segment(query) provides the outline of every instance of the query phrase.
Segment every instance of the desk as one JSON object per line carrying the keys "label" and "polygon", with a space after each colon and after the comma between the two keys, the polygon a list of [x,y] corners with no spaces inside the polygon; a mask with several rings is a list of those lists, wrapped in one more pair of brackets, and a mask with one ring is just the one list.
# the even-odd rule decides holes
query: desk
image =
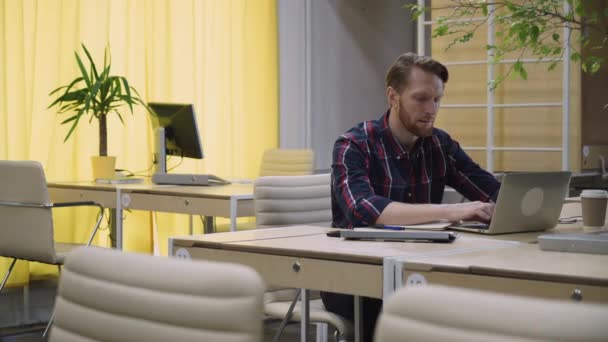
{"label": "desk", "polygon": [[212,231],[213,223],[213,218],[217,216],[230,218],[230,231],[236,231],[236,217],[254,216],[253,199],[253,184],[235,184],[216,186],[183,186],[147,184],[124,184],[116,185],[87,182],[50,182],[48,186],[50,198],[54,202],[77,201],[96,201],[105,207],[114,209],[113,218],[113,223],[116,227],[116,248],[122,249],[122,209],[129,209],[201,215],[206,217],[206,231]]}
{"label": "desk", "polygon": [[[459,251],[477,251],[520,244],[516,242],[463,237],[450,244],[358,241],[349,241],[338,238],[327,237],[325,233],[333,229],[310,226],[298,226],[296,227],[274,228],[261,230],[170,238],[169,254],[178,257],[245,264],[253,268],[260,274],[267,284],[273,286],[302,288],[344,293],[360,296],[383,298],[389,295],[394,291],[397,281],[393,259],[410,259]],[[356,318],[355,325],[361,327]],[[354,310],[357,318],[359,310]]]}
{"label": "desk", "polygon": [[[344,293],[360,296],[383,298],[388,296],[403,285],[404,263],[432,260],[436,258],[450,260],[452,256],[467,253],[491,254],[511,248],[533,248],[538,235],[550,233],[570,233],[582,231],[582,223],[561,225],[549,231],[492,236],[469,233],[464,234],[452,244],[349,241],[325,236],[329,228],[302,226],[206,235],[171,238],[169,242],[169,254],[179,257],[239,263],[247,265],[257,270],[268,285],[303,288]],[[561,216],[580,216],[580,205],[565,204]],[[588,293],[597,292],[597,282],[589,285],[582,283],[585,299],[598,298]],[[425,282],[426,277],[410,277],[408,273],[404,279],[414,284]],[[463,282],[471,281],[474,275],[462,270]],[[558,285],[568,276],[569,268],[557,280]],[[566,284],[565,291],[572,290]],[[501,260],[502,256],[497,256],[496,260]],[[569,277],[569,281],[579,281]],[[355,318],[359,312],[355,309]],[[604,290],[601,284],[600,292]]]}
{"label": "desk", "polygon": [[544,251],[540,250],[537,244],[521,244],[513,246],[500,247],[490,251],[477,251],[459,252],[437,256],[425,257],[414,260],[403,260],[402,280],[405,285],[413,285],[412,279],[424,284],[435,284],[462,287],[521,295],[558,299],[568,299],[598,302],[608,302],[608,255],[600,255]]}
{"label": "desk", "polygon": [[[411,285],[415,282],[447,285],[540,297],[608,302],[608,255],[593,255],[589,254],[542,251],[536,242],[538,236],[544,234],[579,233],[584,231],[582,221],[574,224],[560,224],[550,230],[539,232],[485,236],[491,239],[509,239],[525,243],[484,252],[476,251],[457,252],[438,256],[425,257],[415,260],[398,260],[395,265],[397,274],[401,274],[401,283],[396,286]],[[580,202],[564,204],[560,217],[581,216]],[[608,226],[608,216],[605,224]]]}

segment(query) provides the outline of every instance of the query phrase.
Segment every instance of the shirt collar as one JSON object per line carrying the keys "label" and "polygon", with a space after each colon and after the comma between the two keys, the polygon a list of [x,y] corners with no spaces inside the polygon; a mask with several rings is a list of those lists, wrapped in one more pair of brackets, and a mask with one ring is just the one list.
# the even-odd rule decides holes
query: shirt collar
{"label": "shirt collar", "polygon": [[[381,134],[383,142],[384,142],[387,154],[398,159],[400,159],[409,155],[409,147],[401,144],[393,134],[390,129],[389,124],[389,119],[390,109],[380,118],[381,128]],[[415,149],[419,146],[422,138],[419,138],[415,144]]]}

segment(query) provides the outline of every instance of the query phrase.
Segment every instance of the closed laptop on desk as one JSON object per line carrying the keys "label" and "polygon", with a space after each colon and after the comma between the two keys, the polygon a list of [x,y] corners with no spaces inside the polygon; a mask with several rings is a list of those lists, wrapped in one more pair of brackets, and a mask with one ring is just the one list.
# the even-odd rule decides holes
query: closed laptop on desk
{"label": "closed laptop on desk", "polygon": [[520,173],[506,174],[503,178],[494,213],[491,223],[487,225],[476,223],[469,226],[466,224],[450,226],[454,229],[470,231],[486,234],[497,234],[544,230],[552,228],[557,224],[564,200],[568,192],[571,172],[535,172],[533,173]]}

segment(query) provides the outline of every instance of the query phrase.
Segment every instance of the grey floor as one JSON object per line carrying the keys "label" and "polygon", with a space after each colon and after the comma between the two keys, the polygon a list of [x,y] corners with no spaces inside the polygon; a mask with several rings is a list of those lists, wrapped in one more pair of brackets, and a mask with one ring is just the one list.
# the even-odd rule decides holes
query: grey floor
{"label": "grey floor", "polygon": [[[27,288],[5,288],[0,296],[0,342],[26,342],[41,341],[44,329],[50,316],[56,292],[57,279],[31,282]],[[280,341],[285,342],[294,342],[300,340],[300,324],[288,324],[282,335]],[[264,322],[264,341],[270,342],[281,324],[278,320]],[[309,328],[309,340],[315,341],[315,325]],[[333,332],[330,327],[328,334],[330,342]]]}

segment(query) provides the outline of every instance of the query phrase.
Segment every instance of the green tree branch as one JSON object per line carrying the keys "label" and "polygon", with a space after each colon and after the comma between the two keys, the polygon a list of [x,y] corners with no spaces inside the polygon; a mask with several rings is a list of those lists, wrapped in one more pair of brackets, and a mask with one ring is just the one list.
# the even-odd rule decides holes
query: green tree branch
{"label": "green tree branch", "polygon": [[[491,82],[491,87],[495,88],[505,79],[512,74],[519,75],[522,79],[527,79],[527,71],[523,60],[527,52],[531,53],[537,62],[549,59],[568,59],[574,62],[579,62],[583,71],[592,74],[597,72],[605,61],[603,51],[608,48],[608,9],[599,10],[584,7],[584,0],[567,0],[570,10],[564,11],[564,0],[446,0],[447,4],[434,7],[423,7],[416,4],[408,4],[404,6],[411,10],[414,20],[432,11],[450,12],[435,18],[432,38],[445,37],[451,38],[446,50],[457,44],[463,44],[472,40],[479,29],[485,25],[492,15],[496,29],[496,44],[485,46],[492,57],[492,63],[500,63],[510,53],[521,52],[507,72]],[[571,51],[570,56],[564,56],[564,39]],[[563,31],[565,27],[578,34],[564,36]],[[548,65],[548,70],[553,70],[559,62],[553,61]],[[592,32],[595,38],[590,39]]]}

